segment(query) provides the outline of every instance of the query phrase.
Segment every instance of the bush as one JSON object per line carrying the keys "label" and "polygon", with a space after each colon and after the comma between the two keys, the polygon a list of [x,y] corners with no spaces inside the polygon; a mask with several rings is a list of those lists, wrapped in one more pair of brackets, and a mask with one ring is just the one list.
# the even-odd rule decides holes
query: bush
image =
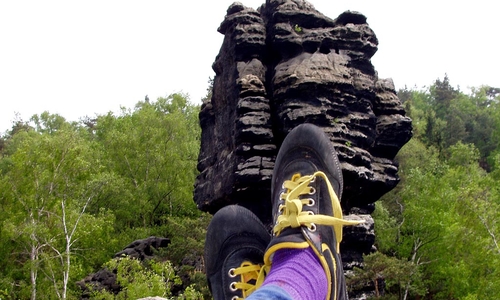
{"label": "bush", "polygon": [[104,265],[109,269],[116,271],[118,284],[123,288],[116,296],[105,290],[97,291],[93,293],[93,299],[136,299],[144,297],[153,296],[167,297],[171,296],[172,287],[181,283],[179,276],[176,275],[173,267],[170,261],[166,261],[160,262],[152,260],[145,262],[140,262],[139,260],[127,257],[111,260]]}

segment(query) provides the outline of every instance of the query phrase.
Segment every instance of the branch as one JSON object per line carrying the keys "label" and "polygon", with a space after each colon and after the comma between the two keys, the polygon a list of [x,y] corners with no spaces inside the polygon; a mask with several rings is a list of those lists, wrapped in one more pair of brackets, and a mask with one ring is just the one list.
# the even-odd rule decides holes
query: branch
{"label": "branch", "polygon": [[69,237],[70,240],[75,232],[79,222],[85,211],[92,198],[90,197],[88,197],[87,201],[86,201],[84,206],[77,219],[74,225],[71,233]]}
{"label": "branch", "polygon": [[55,252],[56,252],[57,255],[55,257],[59,258],[61,262],[60,262],[62,267],[63,265],[64,267],[64,261],[63,256],[55,247],[50,244],[48,244],[49,247]]}
{"label": "branch", "polygon": [[420,245],[419,249],[426,245],[431,243],[438,239],[439,239],[440,235],[440,234],[438,231],[435,236],[431,238],[424,242],[422,241]]}
{"label": "branch", "polygon": [[[405,222],[405,218],[403,217],[401,222],[398,226],[397,235],[397,240],[399,243],[401,234],[401,229],[403,225]],[[403,216],[404,208],[404,206],[399,202],[397,198],[396,197],[396,202],[400,207],[400,212],[401,216]]]}
{"label": "branch", "polygon": [[136,188],[138,187],[138,183],[134,175],[134,173],[128,160],[127,156],[125,155],[124,157],[130,172],[130,176],[131,175]]}
{"label": "branch", "polygon": [[64,234],[67,239],[68,235],[68,234],[66,222],[66,216],[64,200],[62,202],[61,200],[62,214],[62,218]]}
{"label": "branch", "polygon": [[481,222],[484,226],[493,240],[494,243],[499,254],[500,254],[500,248],[495,235],[489,227],[485,219],[480,215],[478,215],[478,219],[479,218]]}
{"label": "branch", "polygon": [[49,263],[47,264],[51,274],[50,275],[42,268],[41,270],[45,275],[53,284],[55,292],[59,299],[61,299],[61,297],[59,289],[57,286],[57,282],[55,274],[51,264]]}
{"label": "branch", "polygon": [[65,160],[66,156],[69,151],[68,148],[64,148],[62,152],[62,156],[57,166],[54,166],[53,177],[52,175],[52,180],[50,183],[49,195],[51,195],[53,192],[55,184],[54,183],[58,174],[58,172],[62,164]]}
{"label": "branch", "polygon": [[174,190],[171,190],[168,192],[163,196],[159,197],[160,199],[156,204],[151,213],[152,217],[156,211],[159,207],[161,203],[162,203],[164,199],[168,198],[173,191]]}

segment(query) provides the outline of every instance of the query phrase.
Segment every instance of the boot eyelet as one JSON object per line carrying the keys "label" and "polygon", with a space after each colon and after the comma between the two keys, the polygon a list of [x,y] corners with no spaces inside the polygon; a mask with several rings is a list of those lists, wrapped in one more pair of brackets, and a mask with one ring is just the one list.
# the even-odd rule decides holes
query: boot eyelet
{"label": "boot eyelet", "polygon": [[310,232],[315,232],[317,229],[316,225],[314,223],[310,223],[312,224],[308,227],[307,227]]}
{"label": "boot eyelet", "polygon": [[307,211],[308,215],[314,215],[316,214],[312,211]]}
{"label": "boot eyelet", "polygon": [[316,193],[316,189],[314,187],[310,187],[310,190],[309,195],[312,195]]}
{"label": "boot eyelet", "polygon": [[314,177],[310,180],[310,183],[314,183],[316,179],[316,176],[312,176]]}
{"label": "boot eyelet", "polygon": [[232,292],[236,292],[238,289],[236,287],[236,282],[232,282],[229,287]]}
{"label": "boot eyelet", "polygon": [[305,204],[310,207],[315,205],[315,200],[311,198],[307,199],[309,200],[309,203]]}
{"label": "boot eyelet", "polygon": [[233,300],[238,300],[239,297],[238,296],[234,296],[230,299]]}
{"label": "boot eyelet", "polygon": [[235,273],[235,268],[231,268],[228,272],[228,275],[232,278],[236,277],[237,275]]}

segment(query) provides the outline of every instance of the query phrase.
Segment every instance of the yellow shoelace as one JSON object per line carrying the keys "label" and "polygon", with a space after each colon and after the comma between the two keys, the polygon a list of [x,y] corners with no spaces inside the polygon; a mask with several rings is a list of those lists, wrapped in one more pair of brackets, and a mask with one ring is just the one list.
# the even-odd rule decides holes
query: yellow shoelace
{"label": "yellow shoelace", "polygon": [[[312,175],[300,176],[300,174],[293,175],[291,180],[286,180],[282,186],[287,190],[279,196],[285,202],[278,207],[281,214],[278,218],[273,230],[276,235],[279,235],[282,230],[288,227],[296,228],[302,226],[306,226],[313,231],[317,228],[315,224],[333,226],[337,243],[336,250],[339,254],[339,245],[342,239],[342,226],[357,225],[365,221],[354,221],[344,220],[343,217],[340,202],[332,186],[325,173],[318,171]],[[311,195],[316,192],[314,188],[309,186],[310,183],[315,181],[316,177],[322,177],[326,183],[330,197],[332,202],[333,216],[323,215],[316,215],[309,211],[302,211],[303,205],[310,206],[315,205],[313,198],[307,198],[307,195]]]}
{"label": "yellow shoelace", "polygon": [[231,283],[230,289],[233,291],[242,290],[243,298],[233,297],[232,300],[243,299],[247,297],[258,288],[262,285],[269,268],[263,265],[253,264],[249,262],[243,262],[240,267],[231,269],[229,271],[229,277],[235,277],[240,276],[240,281]]}

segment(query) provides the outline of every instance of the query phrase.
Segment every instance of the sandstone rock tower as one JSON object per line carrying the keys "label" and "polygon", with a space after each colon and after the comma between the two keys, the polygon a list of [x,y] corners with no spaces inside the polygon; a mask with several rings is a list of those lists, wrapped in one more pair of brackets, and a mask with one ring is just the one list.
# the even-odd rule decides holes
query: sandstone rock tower
{"label": "sandstone rock tower", "polygon": [[300,123],[312,123],[322,128],[329,136],[337,151],[342,165],[345,185],[342,206],[347,218],[363,218],[368,221],[362,226],[346,228],[342,249],[344,268],[348,270],[361,263],[361,255],[372,251],[374,239],[372,214],[374,202],[397,185],[399,179],[394,158],[398,151],[412,137],[412,126],[396,93],[392,80],[379,78],[370,60],[377,50],[378,40],[361,13],[346,11],[335,19],[327,18],[304,0],[269,0],[257,10],[235,3],[228,8],[227,14],[218,31],[224,35],[224,41],[213,65],[215,74],[212,98],[202,105],[200,116],[202,134],[198,168],[200,172],[196,182],[194,199],[201,210],[213,213],[225,205],[237,203],[251,209],[265,222],[270,221],[270,192],[272,171],[277,150],[288,132]]}

